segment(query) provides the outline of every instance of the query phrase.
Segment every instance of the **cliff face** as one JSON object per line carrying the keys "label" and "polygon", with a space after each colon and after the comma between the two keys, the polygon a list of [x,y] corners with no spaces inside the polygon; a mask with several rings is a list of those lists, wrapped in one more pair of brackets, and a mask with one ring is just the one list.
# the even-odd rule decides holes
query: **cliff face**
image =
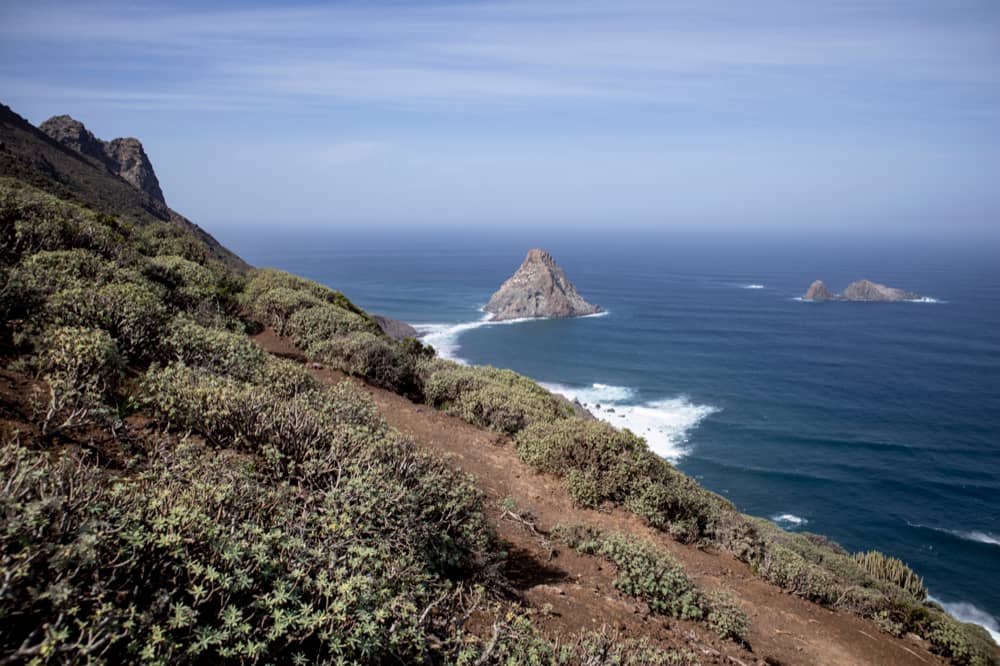
{"label": "cliff face", "polygon": [[917,294],[894,288],[867,280],[859,280],[852,283],[840,294],[834,294],[828,291],[824,283],[819,280],[815,280],[802,297],[803,300],[812,301],[843,301],[866,302],[893,302],[911,300],[919,298]]}
{"label": "cliff face", "polygon": [[62,115],[51,118],[40,125],[39,129],[57,142],[96,160],[105,166],[107,170],[156,200],[165,204],[165,199],[150,161],[140,141],[134,138],[118,138],[108,142],[100,140],[79,121],[67,115]]}
{"label": "cliff face", "polygon": [[585,301],[578,293],[561,268],[549,253],[540,249],[531,249],[520,267],[493,295],[484,309],[496,320],[549,317],[564,318],[599,313],[602,309]]}

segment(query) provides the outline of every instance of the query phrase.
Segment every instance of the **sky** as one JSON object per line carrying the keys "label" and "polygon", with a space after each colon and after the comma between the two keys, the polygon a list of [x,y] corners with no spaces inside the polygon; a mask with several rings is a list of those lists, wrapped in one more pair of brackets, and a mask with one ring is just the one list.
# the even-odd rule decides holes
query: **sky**
{"label": "sky", "polygon": [[49,2],[6,0],[0,6],[0,100],[35,123],[68,112],[104,139],[133,135],[144,141],[170,205],[205,226],[461,225],[650,226],[661,228],[814,230],[983,234],[1000,224],[1000,4],[994,0],[841,0],[836,2],[679,0],[286,3]]}

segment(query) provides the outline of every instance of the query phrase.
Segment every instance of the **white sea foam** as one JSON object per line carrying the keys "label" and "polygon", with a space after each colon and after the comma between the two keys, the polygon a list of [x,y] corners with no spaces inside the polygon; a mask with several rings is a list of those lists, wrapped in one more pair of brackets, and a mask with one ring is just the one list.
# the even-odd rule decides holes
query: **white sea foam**
{"label": "white sea foam", "polygon": [[781,514],[777,514],[771,517],[772,522],[786,528],[794,528],[803,526],[808,524],[808,520],[791,513],[785,513]]}
{"label": "white sea foam", "polygon": [[459,346],[458,340],[461,334],[467,331],[487,326],[504,325],[522,323],[535,320],[529,318],[498,321],[492,321],[492,315],[487,315],[479,320],[455,324],[414,324],[414,328],[422,334],[422,341],[434,347],[439,357],[462,363],[467,363],[465,359],[458,356]]}
{"label": "white sea foam", "polygon": [[984,627],[989,633],[995,642],[1000,646],[1000,621],[995,617],[970,603],[961,601],[945,603],[931,596],[929,598],[939,604],[950,614],[961,621],[973,623]]}
{"label": "white sea foam", "polygon": [[[422,341],[434,347],[439,357],[465,364],[468,362],[457,354],[460,348],[458,339],[464,332],[486,326],[508,325],[545,320],[547,318],[523,318],[498,321],[494,321],[491,314],[487,314],[482,318],[475,321],[456,324],[413,324],[414,328],[422,335]],[[607,311],[582,316],[578,318],[604,317],[611,313]]]}
{"label": "white sea foam", "polygon": [[907,303],[908,302],[915,303],[926,303],[933,304],[944,303],[940,300],[932,297],[920,297],[913,299],[908,299]]}
{"label": "white sea foam", "polygon": [[544,383],[543,386],[549,390],[564,396],[572,400],[577,400],[586,406],[593,408],[597,405],[604,407],[618,405],[629,400],[634,394],[633,390],[627,387],[597,383],[585,388],[576,388],[554,383]]}
{"label": "white sea foam", "polygon": [[[712,406],[695,404],[682,397],[632,404],[633,390],[627,387],[596,383],[588,387],[578,388],[555,384],[542,384],[548,389],[585,405],[598,418],[620,428],[626,428],[645,439],[651,451],[675,463],[685,454],[689,433],[703,419],[718,410]],[[422,340],[436,349],[439,357],[463,363],[468,362],[459,356],[459,338],[463,332],[487,326],[516,324],[538,320],[526,319],[495,321],[488,315],[477,321],[455,324],[413,324],[423,336]],[[610,314],[606,311],[585,317],[601,317]]]}
{"label": "white sea foam", "polygon": [[978,530],[960,530],[929,526],[916,523],[907,522],[911,527],[927,529],[951,535],[960,539],[982,543],[991,545],[1000,546],[1000,536],[990,533]]}
{"label": "white sea foam", "polygon": [[694,404],[684,397],[658,400],[637,404],[630,404],[634,392],[627,387],[595,383],[589,387],[577,388],[556,384],[541,384],[546,388],[572,400],[577,400],[591,411],[595,417],[618,428],[626,428],[645,439],[650,450],[672,462],[676,462],[688,453],[687,444],[690,432],[706,417],[719,410],[711,406]]}

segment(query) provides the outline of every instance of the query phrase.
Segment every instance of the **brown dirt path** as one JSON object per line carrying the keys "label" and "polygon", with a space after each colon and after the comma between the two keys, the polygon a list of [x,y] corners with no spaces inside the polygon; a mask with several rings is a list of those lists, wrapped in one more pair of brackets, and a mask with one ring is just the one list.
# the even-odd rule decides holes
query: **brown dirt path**
{"label": "brown dirt path", "polygon": [[[510,557],[508,572],[522,598],[533,607],[546,610],[535,622],[551,637],[567,636],[578,631],[606,626],[628,637],[646,637],[665,647],[681,648],[694,653],[703,663],[730,664],[914,665],[946,664],[918,639],[898,639],[880,631],[876,625],[845,612],[836,612],[792,596],[754,576],[747,565],[726,554],[679,544],[622,509],[602,512],[574,507],[559,478],[535,473],[518,459],[511,440],[395,394],[352,379],[365,387],[388,422],[423,448],[445,454],[456,466],[473,476],[488,499],[487,504],[502,539],[509,543]],[[654,542],[674,556],[693,580],[705,590],[722,589],[733,595],[748,614],[751,624],[749,647],[718,639],[706,625],[650,615],[645,605],[619,593],[613,588],[614,567],[599,558],[582,556],[564,547],[554,552],[524,524],[502,516],[496,501],[512,497],[520,513],[528,515],[543,533],[558,524],[583,524],[639,536]],[[268,329],[254,338],[260,346],[278,355],[305,361],[298,349]],[[310,368],[314,375],[328,385],[346,378],[337,370]]]}

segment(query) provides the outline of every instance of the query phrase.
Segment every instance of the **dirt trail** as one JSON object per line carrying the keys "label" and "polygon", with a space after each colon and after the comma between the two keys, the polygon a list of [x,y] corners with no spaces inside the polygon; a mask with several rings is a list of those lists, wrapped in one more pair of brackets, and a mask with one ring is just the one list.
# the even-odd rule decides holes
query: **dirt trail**
{"label": "dirt trail", "polygon": [[[944,660],[928,652],[926,642],[895,638],[880,631],[877,626],[848,613],[832,611],[785,593],[754,576],[747,565],[728,555],[679,544],[620,508],[607,513],[574,507],[559,478],[534,472],[518,459],[510,439],[352,378],[366,388],[389,423],[424,448],[447,455],[457,467],[476,478],[501,537],[510,545],[509,574],[523,599],[533,607],[550,609],[536,621],[549,636],[562,636],[605,625],[629,637],[647,637],[665,647],[681,648],[695,653],[703,663],[732,664],[912,665],[945,664]],[[584,524],[643,537],[658,544],[680,562],[689,576],[704,590],[723,589],[735,597],[751,619],[749,647],[721,640],[706,625],[649,615],[645,605],[618,593],[613,586],[613,566],[598,558],[583,556],[563,547],[553,552],[526,525],[502,515],[496,500],[510,497],[543,533],[558,524]],[[254,339],[271,353],[304,361],[299,350],[267,329]],[[327,385],[346,378],[340,371],[311,368],[311,372]]]}

